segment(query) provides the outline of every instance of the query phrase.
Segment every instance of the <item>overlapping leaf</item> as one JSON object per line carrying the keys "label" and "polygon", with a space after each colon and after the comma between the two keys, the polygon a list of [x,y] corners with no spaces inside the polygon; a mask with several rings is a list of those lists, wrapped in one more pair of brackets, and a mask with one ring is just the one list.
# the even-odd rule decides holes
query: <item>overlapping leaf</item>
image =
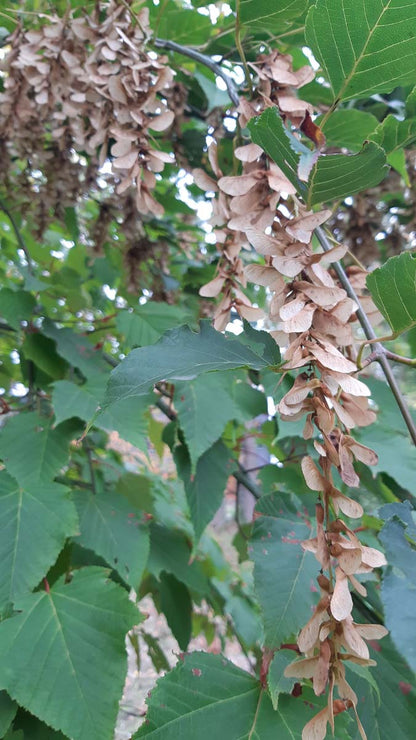
{"label": "overlapping leaf", "polygon": [[150,390],[157,381],[164,380],[180,380],[191,379],[208,371],[237,369],[244,366],[260,369],[269,365],[263,358],[263,354],[246,347],[236,339],[227,339],[212,328],[208,322],[201,322],[201,329],[199,333],[193,332],[186,326],[168,332],[154,345],[133,350],[111,374],[105,400],[105,406],[121,399],[142,395]]}
{"label": "overlapping leaf", "polygon": [[109,565],[114,568],[131,587],[137,590],[146,564],[149,550],[149,540],[148,527],[142,520],[142,512],[132,507],[123,495],[113,492],[100,492],[94,493],[83,490],[74,492],[74,500],[78,511],[80,536],[76,538],[76,542],[102,556]]}
{"label": "overlapping leaf", "polygon": [[67,460],[69,452],[69,443],[72,437],[70,429],[52,429],[50,419],[38,416],[35,412],[18,414],[9,420],[0,435],[0,453],[9,473],[15,477],[22,486],[32,486],[39,483],[50,482],[58,473]]}
{"label": "overlapping leaf", "polygon": [[[353,152],[357,152],[361,150],[364,140],[370,138],[384,148],[383,143],[372,135],[378,125],[378,121],[376,117],[370,113],[355,109],[344,109],[333,112],[326,120],[322,129],[325,135],[327,146],[334,146],[347,149]],[[315,120],[316,125],[321,125],[324,116],[322,115]]]}
{"label": "overlapping leaf", "polygon": [[124,336],[127,346],[132,347],[138,347],[152,344],[158,340],[162,334],[169,329],[184,323],[187,318],[186,312],[182,310],[178,307],[169,305],[165,303],[149,302],[138,307],[133,311],[124,310],[119,312],[116,318],[116,323],[120,333]]}
{"label": "overlapping leaf", "polygon": [[15,603],[21,613],[0,623],[0,685],[5,687],[10,696],[48,724],[75,740],[103,740],[112,736],[125,676],[126,667],[125,634],[141,617],[122,588],[107,580],[107,570],[91,567],[74,574],[72,582],[66,585],[61,579],[48,593],[43,590],[23,597]]}
{"label": "overlapping leaf", "polygon": [[365,143],[360,152],[354,155],[336,155],[320,156],[311,169],[307,185],[299,179],[298,171],[301,159],[293,141],[293,136],[285,127],[276,108],[267,108],[261,115],[251,120],[248,125],[254,142],[260,145],[282,170],[306,202],[309,207],[317,204],[339,199],[376,185],[382,180],[388,170],[383,149],[373,142]]}
{"label": "overlapping leaf", "polygon": [[300,542],[310,536],[307,524],[298,517],[296,508],[290,503],[289,495],[281,494],[270,494],[262,497],[256,506],[256,515],[252,540],[252,555],[255,565],[254,575],[256,591],[262,608],[266,647],[276,648],[293,636],[309,619],[316,575],[316,560],[301,549]]}
{"label": "overlapping leaf", "polygon": [[416,260],[408,251],[397,256],[392,257],[381,267],[374,270],[367,278],[367,285],[371,293],[374,302],[389,323],[394,333],[404,332],[416,324]]}
{"label": "overlapping leaf", "polygon": [[104,396],[107,382],[107,375],[103,374],[92,376],[82,386],[66,380],[58,381],[54,384],[53,399],[53,405],[57,424],[70,418],[77,417],[87,422],[94,417],[94,425],[106,431],[117,431],[121,438],[140,448],[146,445],[148,423],[145,414],[153,399],[150,394],[127,400],[123,399],[99,413],[95,416],[96,411]]}
{"label": "overlapping leaf", "polygon": [[66,538],[78,532],[78,519],[74,505],[70,499],[68,490],[59,484],[54,483],[36,482],[21,486],[3,470],[0,474],[0,525],[2,533],[0,544],[0,605],[3,606],[30,591],[35,587],[53,564],[64,544]]}
{"label": "overlapping leaf", "polygon": [[266,26],[270,31],[277,30],[281,31],[283,26],[303,13],[306,8],[307,4],[306,0],[276,0],[272,3],[268,0],[239,0],[239,19],[241,24],[249,26],[251,30],[259,30],[263,31]]}
{"label": "overlapping leaf", "polygon": [[204,529],[213,518],[222,502],[227,480],[235,465],[231,451],[219,440],[198,459],[195,472],[193,474],[186,448],[182,446],[175,450],[175,461],[180,475],[184,481],[191,517],[195,532],[196,541],[198,541]]}
{"label": "overlapping leaf", "polygon": [[397,86],[414,83],[414,60],[416,56],[416,7],[413,0],[366,0],[362,3],[351,0],[317,0],[308,13],[306,24],[306,40],[321,65],[332,87],[334,100],[348,100],[390,91]]}

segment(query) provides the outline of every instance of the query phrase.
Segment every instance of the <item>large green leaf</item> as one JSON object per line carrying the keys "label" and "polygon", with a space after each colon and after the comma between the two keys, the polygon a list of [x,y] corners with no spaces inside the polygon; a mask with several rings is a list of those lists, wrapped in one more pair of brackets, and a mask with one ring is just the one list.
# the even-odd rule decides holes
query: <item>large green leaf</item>
{"label": "large green leaf", "polygon": [[265,28],[271,31],[280,31],[292,20],[303,13],[307,5],[307,0],[275,0],[271,3],[270,0],[237,0],[239,7],[239,20],[242,25],[249,25],[250,31],[259,30],[263,32]]}
{"label": "large green leaf", "polygon": [[313,556],[302,549],[299,543],[310,536],[310,530],[305,522],[298,515],[299,510],[290,501],[288,494],[270,494],[262,497],[256,506],[256,516],[252,539],[252,558],[255,564],[254,576],[256,591],[262,608],[266,647],[277,648],[291,637],[307,622],[310,616],[316,577],[319,569]]}
{"label": "large green leaf", "polygon": [[415,621],[416,601],[416,550],[412,548],[406,538],[407,528],[401,520],[394,518],[387,522],[379,534],[380,539],[385,549],[389,565],[387,572],[383,576],[381,596],[384,609],[385,623],[397,648],[405,657],[411,668],[416,674],[416,625]]}
{"label": "large green leaf", "polygon": [[317,204],[339,199],[376,185],[382,180],[387,171],[385,154],[381,148],[373,142],[365,143],[360,152],[354,155],[346,155],[338,154],[319,157],[317,161],[312,167],[307,185],[300,180],[298,172],[302,156],[299,152],[299,143],[284,125],[276,108],[269,107],[259,116],[252,119],[248,125],[253,141],[262,147],[283,171],[306,202],[309,207]]}
{"label": "large green leaf", "polygon": [[176,449],[174,454],[179,473],[184,482],[191,516],[191,520],[194,526],[196,542],[198,541],[204,529],[213,518],[222,502],[227,480],[235,465],[231,451],[219,440],[199,458],[196,467],[195,473],[192,473],[190,461],[186,448],[182,446]]}
{"label": "large green leaf", "polygon": [[128,347],[138,347],[152,344],[158,340],[163,333],[170,329],[183,323],[187,320],[187,316],[186,312],[178,307],[167,304],[151,301],[143,305],[138,306],[134,311],[124,310],[118,313],[116,319],[116,326],[124,336]]}
{"label": "large green leaf", "polygon": [[81,386],[66,380],[59,381],[54,384],[53,403],[57,423],[76,416],[86,422],[94,417],[94,426],[109,432],[117,431],[121,438],[140,448],[146,447],[148,422],[145,413],[152,401],[152,396],[149,394],[130,399],[122,399],[94,416],[96,411],[104,396],[107,383],[108,376],[103,373],[92,377]]}
{"label": "large green leaf", "polygon": [[27,413],[21,413],[11,418],[1,431],[0,440],[0,454],[9,473],[15,477],[21,485],[31,487],[34,483],[50,482],[65,464],[68,458],[69,444],[71,437],[70,430],[61,428],[52,429],[49,418],[39,417],[34,411]]}
{"label": "large green leaf", "polygon": [[[149,699],[146,720],[134,737],[152,740],[172,740],[197,738],[201,740],[211,740],[215,727],[222,738],[235,740],[300,740],[304,724],[324,705],[325,699],[315,697],[310,689],[304,689],[301,697],[282,696],[275,712],[267,694],[261,686],[258,680],[220,656],[195,651],[179,662],[175,669],[159,680]],[[345,726],[349,718],[344,717],[337,721],[337,740],[346,739]]]}
{"label": "large green leaf", "polygon": [[108,564],[118,572],[123,579],[134,589],[138,590],[149,552],[149,540],[148,527],[142,519],[142,511],[133,508],[123,495],[113,492],[100,492],[94,493],[82,490],[74,492],[74,499],[79,515],[80,529],[80,535],[75,541],[79,544],[103,557]]}
{"label": "large green leaf", "polygon": [[7,602],[11,602],[35,587],[53,564],[64,544],[66,537],[77,534],[78,528],[78,520],[74,505],[68,496],[68,490],[59,484],[35,482],[22,487],[4,471],[0,471],[0,526],[2,533],[0,544],[0,605],[4,606]]}
{"label": "large green leaf", "polygon": [[390,91],[397,86],[414,82],[414,60],[416,56],[416,4],[411,0],[367,0],[360,2],[353,0],[317,0],[308,13],[306,24],[306,41],[323,68],[324,72],[332,87],[334,100],[348,100]]}
{"label": "large green leaf", "polygon": [[236,339],[228,339],[213,329],[208,322],[201,322],[201,329],[199,333],[195,333],[185,326],[169,331],[154,345],[133,350],[111,374],[104,405],[108,405],[123,398],[130,398],[141,395],[149,391],[155,383],[161,380],[180,380],[191,379],[203,373],[215,370],[228,370],[247,366],[258,370],[268,365],[261,355],[245,346]]}
{"label": "large green leaf", "polygon": [[374,302],[389,323],[394,333],[401,333],[416,325],[416,260],[408,251],[397,256],[391,257],[386,263],[369,274],[367,278],[367,285],[371,293]]}
{"label": "large green leaf", "polygon": [[0,683],[15,700],[48,724],[75,740],[108,740],[112,737],[127,666],[125,646],[125,633],[141,619],[139,613],[122,588],[107,579],[108,572],[104,569],[91,567],[74,574],[71,583],[66,584],[63,578],[48,593],[42,590],[24,597],[16,602],[16,607],[21,613],[0,624]]}
{"label": "large green leaf", "polygon": [[[385,637],[380,643],[376,643],[376,647],[371,656],[377,662],[376,666],[371,668],[371,673],[377,684],[379,693],[374,690],[366,679],[359,677],[347,667],[347,679],[354,689],[359,697],[358,708],[359,715],[369,740],[408,740],[413,737],[416,724],[416,704],[415,677],[406,664],[405,660],[395,651],[389,637]],[[360,735],[358,731],[354,731],[350,736],[354,740],[360,740]]]}

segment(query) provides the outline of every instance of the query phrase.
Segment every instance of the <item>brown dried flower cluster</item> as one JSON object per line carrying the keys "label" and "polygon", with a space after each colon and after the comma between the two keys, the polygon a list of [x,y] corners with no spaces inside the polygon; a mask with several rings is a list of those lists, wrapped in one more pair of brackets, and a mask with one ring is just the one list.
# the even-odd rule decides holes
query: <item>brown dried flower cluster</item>
{"label": "brown dried flower cluster", "polygon": [[[97,188],[97,176],[119,194],[135,190],[135,205],[141,214],[160,214],[164,211],[152,194],[156,181],[155,174],[162,171],[166,162],[172,162],[171,154],[156,147],[152,140],[154,132],[163,132],[171,126],[174,116],[163,99],[163,92],[169,88],[173,75],[164,58],[149,54],[145,47],[149,34],[147,9],[143,7],[134,24],[126,7],[112,0],[103,11],[97,4],[91,15],[57,17],[53,15],[37,30],[24,31],[19,26],[11,38],[9,51],[3,63],[4,91],[0,96],[0,139],[3,156],[3,180],[6,185],[18,170],[20,192],[26,193],[28,203],[37,202],[39,222],[46,224],[50,215],[61,215],[65,206],[73,205],[82,194]],[[111,158],[111,174],[103,166]]]}

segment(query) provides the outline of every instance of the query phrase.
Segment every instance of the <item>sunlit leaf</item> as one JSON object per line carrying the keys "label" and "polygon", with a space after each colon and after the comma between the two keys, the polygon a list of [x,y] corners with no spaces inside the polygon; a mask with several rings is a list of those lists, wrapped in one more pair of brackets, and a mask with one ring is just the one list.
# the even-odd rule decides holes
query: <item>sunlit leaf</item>
{"label": "sunlit leaf", "polygon": [[308,13],[306,24],[306,41],[323,68],[325,75],[331,84],[335,100],[348,100],[390,91],[397,86],[414,83],[414,60],[416,53],[416,7],[411,0],[403,3],[402,0],[368,0],[359,4],[353,0],[317,0]]}

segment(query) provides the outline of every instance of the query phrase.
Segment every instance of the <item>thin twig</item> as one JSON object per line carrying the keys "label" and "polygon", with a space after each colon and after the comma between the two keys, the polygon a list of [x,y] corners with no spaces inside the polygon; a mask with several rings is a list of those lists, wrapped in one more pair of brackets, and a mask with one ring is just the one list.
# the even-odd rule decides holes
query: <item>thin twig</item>
{"label": "thin twig", "polygon": [[[403,397],[385,353],[384,349],[380,343],[375,343],[375,350],[378,354],[377,360],[381,367],[399,408],[407,427],[413,442],[416,446],[416,426],[411,415],[408,407]],[[348,295],[358,306],[356,313],[357,317],[367,339],[377,342],[377,337],[369,320],[341,264],[335,261],[333,267],[343,288],[344,288]],[[324,231],[321,227],[316,227],[315,233],[325,253],[332,248]]]}
{"label": "thin twig", "polygon": [[154,41],[154,45],[158,48],[162,48],[173,51],[188,57],[202,64],[208,68],[223,80],[226,84],[229,96],[232,102],[235,106],[239,106],[239,96],[237,88],[230,76],[215,62],[211,58],[192,48],[184,46],[173,41],[157,38]]}
{"label": "thin twig", "polygon": [[361,369],[371,364],[372,362],[379,361],[379,359],[382,354],[388,359],[395,362],[409,366],[416,367],[416,359],[413,359],[399,355],[390,351],[383,347],[379,348],[370,353],[362,363],[361,362],[360,369]]}
{"label": "thin twig", "polygon": [[241,0],[236,0],[236,12],[235,35],[236,47],[241,59],[243,66],[248,90],[251,98],[253,94],[253,89],[252,82],[244,50],[241,39],[241,32],[240,9],[240,4]]}
{"label": "thin twig", "polygon": [[16,222],[12,213],[9,209],[7,205],[1,197],[0,199],[0,208],[5,214],[8,218],[15,233],[19,246],[25,255],[28,265],[28,272],[32,275],[34,274],[33,265],[28,249],[21,234],[20,230]]}
{"label": "thin twig", "polygon": [[92,454],[92,450],[86,438],[85,437],[83,441],[84,445],[84,448],[86,452],[87,456],[89,471],[90,473],[91,487],[93,494],[97,493],[95,474],[93,464]]}

